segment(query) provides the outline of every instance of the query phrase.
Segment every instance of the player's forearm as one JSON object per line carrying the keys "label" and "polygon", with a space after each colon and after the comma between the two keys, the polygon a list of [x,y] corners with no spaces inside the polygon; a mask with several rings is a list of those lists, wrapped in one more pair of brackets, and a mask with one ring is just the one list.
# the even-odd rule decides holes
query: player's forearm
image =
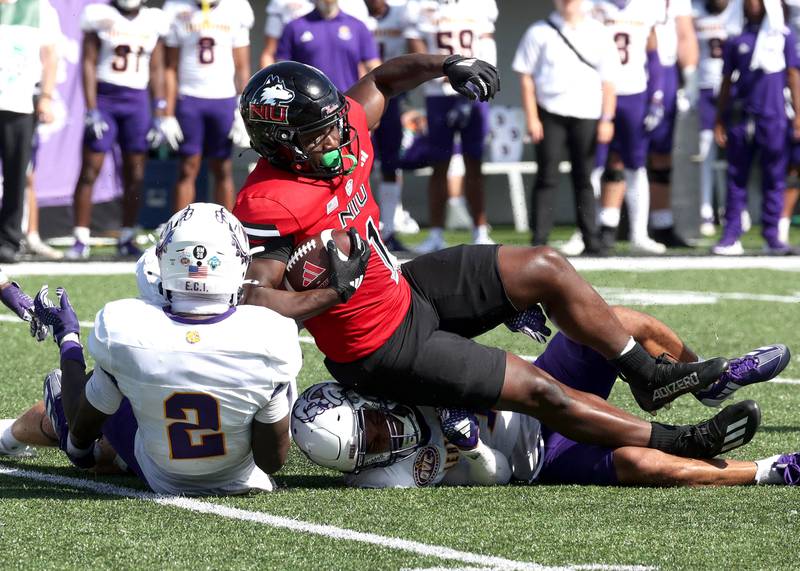
{"label": "player's forearm", "polygon": [[166,103],[166,116],[174,116],[175,112],[177,93],[177,70],[168,66],[164,73],[164,92]]}
{"label": "player's forearm", "polygon": [[519,74],[520,82],[521,98],[526,119],[529,125],[533,122],[538,121],[539,119],[535,93],[535,85],[532,77],[528,74]]}
{"label": "player's forearm", "polygon": [[789,67],[787,71],[787,83],[790,91],[792,106],[796,117],[800,117],[800,72],[797,68]]}
{"label": "player's forearm", "polygon": [[601,103],[601,120],[611,120],[615,115],[617,103],[617,98],[615,86],[612,82],[604,81],[601,87],[602,96]]}
{"label": "player's forearm", "polygon": [[235,69],[235,73],[234,80],[237,93],[242,93],[249,80],[251,73],[249,54],[249,46],[234,48],[233,53]]}
{"label": "player's forearm", "polygon": [[82,347],[78,341],[64,341],[60,348],[60,366],[62,373],[62,402],[68,422],[72,421],[78,409],[87,380],[86,373],[86,366]]}
{"label": "player's forearm", "polygon": [[42,65],[42,73],[40,89],[41,96],[46,97],[52,97],[55,88],[58,60],[57,54],[54,45],[47,45],[41,47],[40,54]]}
{"label": "player's forearm", "polygon": [[389,60],[369,73],[365,78],[371,78],[377,88],[387,97],[392,97],[411,90],[428,81],[444,76],[443,66],[446,56],[431,54],[407,54]]}
{"label": "player's forearm", "polygon": [[97,107],[97,91],[96,68],[95,62],[83,60],[82,77],[85,103],[87,110],[96,109]]}
{"label": "player's forearm", "polygon": [[292,292],[266,287],[247,286],[243,303],[251,305],[257,305],[269,308],[286,317],[301,321],[316,316],[340,302],[339,295],[331,288],[311,290],[303,292]]}
{"label": "player's forearm", "polygon": [[722,124],[724,115],[728,108],[730,98],[731,80],[730,75],[725,75],[722,81],[717,99],[716,120],[716,124]]}
{"label": "player's forearm", "polygon": [[163,44],[159,42],[151,55],[150,68],[150,77],[149,84],[152,100],[156,102],[155,111],[157,115],[163,115],[166,105],[165,71],[164,64],[164,51]]}
{"label": "player's forearm", "polygon": [[691,16],[680,16],[676,18],[676,24],[678,39],[677,57],[681,68],[693,68],[697,66],[699,61],[699,45]]}

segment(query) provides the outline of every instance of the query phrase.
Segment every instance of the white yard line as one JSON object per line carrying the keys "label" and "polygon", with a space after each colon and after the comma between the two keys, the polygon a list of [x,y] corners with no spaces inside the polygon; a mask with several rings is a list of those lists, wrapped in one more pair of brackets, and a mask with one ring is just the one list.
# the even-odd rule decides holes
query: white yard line
{"label": "white yard line", "polygon": [[89,480],[61,476],[16,468],[0,464],[0,475],[33,480],[59,486],[68,486],[99,494],[127,497],[157,504],[231,519],[251,522],[277,528],[339,540],[353,541],[440,559],[456,561],[492,569],[535,571],[551,571],[571,569],[602,569],[612,571],[643,571],[653,567],[582,564],[575,566],[549,567],[530,562],[517,561],[504,558],[456,550],[447,547],[346,529],[328,525],[318,524],[261,512],[244,510],[186,497],[166,496]]}

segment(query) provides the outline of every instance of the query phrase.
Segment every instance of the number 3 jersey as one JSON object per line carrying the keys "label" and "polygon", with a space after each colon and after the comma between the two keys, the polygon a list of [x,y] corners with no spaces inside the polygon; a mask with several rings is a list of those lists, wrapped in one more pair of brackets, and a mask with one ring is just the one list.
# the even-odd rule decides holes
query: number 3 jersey
{"label": "number 3 jersey", "polygon": [[[345,482],[348,486],[366,488],[408,488],[441,485],[476,485],[470,479],[467,461],[462,458],[457,448],[448,442],[442,433],[441,426],[435,409],[431,407],[418,407],[419,416],[430,436],[428,441],[409,456],[389,466],[366,469],[358,473],[345,475]],[[533,481],[537,476],[544,458],[540,422],[535,418],[508,411],[489,411],[488,414],[477,414],[482,442],[497,451],[509,461],[513,479],[528,482]]]}
{"label": "number 3 jersey", "polygon": [[270,479],[255,466],[251,451],[252,420],[272,424],[288,415],[295,394],[294,381],[302,365],[296,323],[265,308],[250,306],[232,307],[227,313],[198,321],[181,318],[140,299],[126,299],[108,303],[97,315],[87,349],[96,362],[94,373],[86,387],[86,397],[95,408],[108,415],[117,411],[124,396],[128,399],[138,424],[133,451],[150,487],[158,493],[183,494],[235,493],[253,488],[270,489]]}
{"label": "number 3 jersey", "polygon": [[142,7],[134,18],[127,18],[114,7],[107,4],[88,4],[81,15],[81,31],[94,33],[99,37],[100,44],[97,62],[97,81],[135,89],[146,89],[150,75],[150,58],[159,38],[166,35],[169,25],[166,15],[159,9],[155,8]]}
{"label": "number 3 jersey", "polygon": [[220,99],[233,97],[237,94],[234,80],[235,68],[232,49],[250,46],[249,33],[253,25],[254,15],[249,2],[242,0],[221,0],[214,8],[202,9],[195,0],[168,0],[163,9],[170,19],[171,26],[165,41],[167,46],[181,49],[178,67],[178,91],[180,95],[209,99]]}
{"label": "number 3 jersey", "polygon": [[[379,209],[368,183],[374,154],[364,109],[357,102],[347,97],[349,105],[348,120],[358,138],[343,151],[345,169],[356,162],[352,173],[325,180],[302,177],[274,166],[262,158],[238,195],[233,213],[242,222],[252,247],[267,243],[272,239],[289,240],[295,245],[325,229],[346,229],[354,227],[372,250],[363,282],[347,303],[335,305],[323,313],[304,322],[320,350],[336,362],[350,362],[373,352],[389,338],[404,318],[410,305],[410,287],[399,272],[396,261],[381,242],[379,230]],[[290,253],[286,251],[272,257],[287,262]]]}

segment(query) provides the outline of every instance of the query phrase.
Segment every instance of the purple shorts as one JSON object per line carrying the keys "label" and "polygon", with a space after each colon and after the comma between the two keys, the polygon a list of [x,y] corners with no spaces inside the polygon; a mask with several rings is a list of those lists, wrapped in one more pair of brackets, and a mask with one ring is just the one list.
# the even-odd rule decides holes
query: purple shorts
{"label": "purple shorts", "polygon": [[[541,483],[595,485],[614,485],[618,483],[613,461],[613,448],[578,443],[542,425],[542,433],[545,449],[545,455],[541,471],[537,481]],[[567,386],[607,399],[617,376],[617,371],[602,355],[587,347],[574,342],[559,332],[550,342],[545,351],[536,361],[536,365]]]}
{"label": "purple shorts", "polygon": [[646,157],[648,146],[648,138],[643,123],[647,107],[647,96],[646,91],[638,94],[618,96],[617,107],[614,123],[615,130],[612,142],[608,145],[597,145],[596,166],[605,167],[610,151],[620,156],[625,168],[634,170],[645,166]]}
{"label": "purple shorts", "polygon": [[678,71],[677,66],[670,66],[663,69],[664,118],[649,135],[649,152],[660,154],[672,154],[673,140],[677,107]]}
{"label": "purple shorts", "polygon": [[381,172],[385,175],[392,175],[399,167],[399,158],[403,133],[402,129],[399,97],[391,98],[379,125],[372,135],[374,148],[381,161]]}
{"label": "purple shorts", "polygon": [[429,151],[432,162],[447,162],[454,153],[454,136],[457,131],[460,135],[462,154],[466,157],[481,159],[483,155],[484,141],[489,131],[489,102],[472,101],[460,96],[432,96],[426,98],[426,106],[428,126]]}
{"label": "purple shorts", "polygon": [[121,151],[128,153],[145,153],[148,149],[148,144],[146,138],[151,122],[150,101],[148,91],[136,89],[100,82],[97,86],[97,108],[109,128],[98,141],[88,128],[84,133],[84,146],[94,152],[105,153],[111,150],[115,143],[119,144]]}
{"label": "purple shorts", "polygon": [[124,397],[118,410],[104,422],[102,429],[103,436],[107,439],[117,453],[128,465],[128,469],[139,477],[143,482],[148,483],[135,457],[135,438],[138,428],[138,423],[133,413],[129,400]]}
{"label": "purple shorts", "polygon": [[176,107],[176,117],[184,134],[184,139],[180,146],[178,151],[180,155],[185,156],[202,155],[206,157],[218,159],[227,159],[231,157],[233,146],[229,134],[232,127],[237,106],[237,98],[211,99],[199,98],[188,96],[179,96]]}
{"label": "purple shorts", "polygon": [[714,93],[714,89],[701,89],[699,92],[698,104],[699,126],[700,131],[707,130],[713,130],[716,121],[717,105],[717,97]]}

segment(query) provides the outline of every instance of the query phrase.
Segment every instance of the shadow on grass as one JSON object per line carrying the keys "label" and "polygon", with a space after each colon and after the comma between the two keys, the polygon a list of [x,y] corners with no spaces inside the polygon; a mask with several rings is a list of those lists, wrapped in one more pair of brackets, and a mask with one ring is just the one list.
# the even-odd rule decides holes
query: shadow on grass
{"label": "shadow on grass", "polygon": [[291,491],[299,488],[314,489],[326,489],[341,488],[345,487],[342,478],[337,475],[299,475],[275,476],[276,482],[283,491]]}

